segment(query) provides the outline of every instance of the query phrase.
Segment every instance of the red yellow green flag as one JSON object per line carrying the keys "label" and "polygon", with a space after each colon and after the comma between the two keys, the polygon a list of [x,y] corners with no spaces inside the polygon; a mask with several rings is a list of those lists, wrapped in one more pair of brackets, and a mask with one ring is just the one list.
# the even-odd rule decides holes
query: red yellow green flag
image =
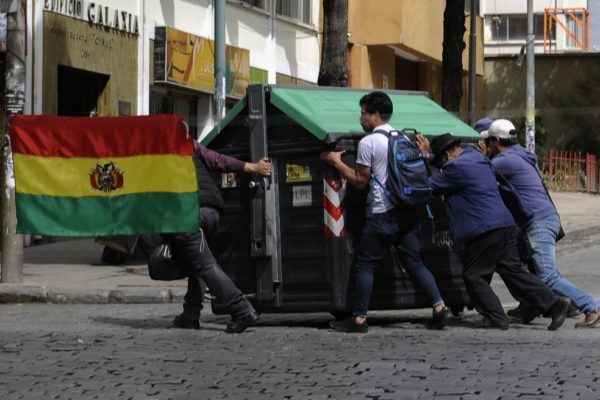
{"label": "red yellow green flag", "polygon": [[188,232],[197,230],[199,212],[196,174],[192,158],[193,144],[181,117],[169,115],[88,118],[48,116],[27,116],[17,115],[11,119],[9,131],[14,161],[18,233],[37,234],[55,236],[101,236],[149,233]]}

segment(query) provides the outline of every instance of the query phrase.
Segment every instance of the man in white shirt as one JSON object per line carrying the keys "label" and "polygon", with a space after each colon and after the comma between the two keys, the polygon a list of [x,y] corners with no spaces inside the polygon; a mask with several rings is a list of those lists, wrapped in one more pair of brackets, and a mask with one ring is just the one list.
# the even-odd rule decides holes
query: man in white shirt
{"label": "man in white shirt", "polygon": [[372,290],[374,271],[392,245],[397,244],[403,267],[422,285],[432,302],[433,310],[433,318],[430,324],[431,328],[442,329],[449,317],[449,312],[445,306],[434,278],[420,259],[418,238],[416,232],[418,225],[418,214],[414,206],[406,206],[396,207],[390,202],[383,189],[388,178],[387,170],[388,160],[388,138],[386,134],[376,132],[381,131],[388,133],[394,130],[388,122],[393,114],[393,105],[388,95],[379,91],[374,91],[362,97],[359,103],[361,110],[360,124],[365,132],[370,133],[359,142],[356,164],[354,170],[341,160],[341,151],[333,151],[322,153],[321,158],[337,169],[342,177],[359,189],[369,186],[368,213],[356,254],[356,295],[353,316],[346,320],[332,322],[331,327],[334,331],[364,333],[368,332],[367,317],[368,305]]}

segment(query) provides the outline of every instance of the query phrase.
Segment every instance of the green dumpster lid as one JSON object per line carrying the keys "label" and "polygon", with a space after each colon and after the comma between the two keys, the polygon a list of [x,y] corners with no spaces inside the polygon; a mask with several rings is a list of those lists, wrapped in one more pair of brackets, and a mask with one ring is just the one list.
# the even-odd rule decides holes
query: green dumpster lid
{"label": "green dumpster lid", "polygon": [[[315,88],[289,87],[282,87],[272,86],[270,93],[270,103],[321,140],[326,140],[328,135],[345,134],[364,134],[359,123],[360,111],[358,103],[361,97],[372,90],[323,87]],[[413,128],[426,135],[439,135],[450,131],[455,135],[465,137],[479,137],[478,133],[455,116],[441,107],[422,92],[387,91],[393,103],[394,111],[390,124],[399,130],[407,128]],[[245,97],[228,114],[218,127],[215,127],[202,142],[208,143],[232,120],[246,107]]]}

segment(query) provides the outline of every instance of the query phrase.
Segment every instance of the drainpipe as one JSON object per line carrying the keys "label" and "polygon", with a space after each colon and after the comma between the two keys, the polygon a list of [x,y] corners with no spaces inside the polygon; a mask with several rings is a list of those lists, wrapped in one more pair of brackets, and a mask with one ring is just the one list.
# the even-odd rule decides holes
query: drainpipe
{"label": "drainpipe", "polygon": [[5,121],[2,125],[2,181],[3,185],[2,198],[2,234],[1,283],[23,283],[23,236],[16,233],[15,182],[11,148],[8,138],[8,120],[11,115],[24,113],[25,103],[25,93],[24,88],[26,79],[25,50],[25,3],[20,0],[13,0],[8,3],[7,17],[6,52],[5,90],[4,97],[6,109]]}
{"label": "drainpipe", "polygon": [[535,63],[535,53],[533,14],[533,0],[527,0],[527,32],[526,55],[527,68],[526,85],[527,104],[526,107],[526,147],[530,152],[535,153]]}
{"label": "drainpipe", "polygon": [[477,6],[478,2],[477,0],[471,0],[470,26],[469,45],[469,81],[468,85],[469,89],[469,122],[472,127],[476,120],[475,112],[476,114],[476,40],[476,18],[478,14]]}
{"label": "drainpipe", "polygon": [[226,67],[225,50],[226,45],[225,40],[226,0],[214,0],[214,10],[215,30],[214,34],[215,38],[214,62],[215,78],[215,89],[214,93],[215,113],[215,125],[219,124],[225,115],[226,86],[225,65]]}

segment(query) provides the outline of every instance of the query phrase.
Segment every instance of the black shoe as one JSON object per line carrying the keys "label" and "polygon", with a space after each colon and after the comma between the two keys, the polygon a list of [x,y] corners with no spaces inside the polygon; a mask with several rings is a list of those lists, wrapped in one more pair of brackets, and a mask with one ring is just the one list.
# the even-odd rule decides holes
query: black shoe
{"label": "black shoe", "polygon": [[174,318],[172,327],[176,328],[185,329],[196,329],[196,330],[200,329],[200,325],[199,320],[194,320],[188,319],[183,316],[183,314],[180,314]]}
{"label": "black shoe", "polygon": [[227,326],[225,332],[230,333],[241,333],[249,327],[256,325],[259,318],[258,314],[253,310],[252,312],[236,319],[232,319],[232,320]]}
{"label": "black shoe", "polygon": [[531,305],[528,305],[521,308],[519,314],[514,319],[518,319],[521,323],[526,324],[530,323],[532,321],[540,315],[540,313],[537,308]]}
{"label": "black shoe", "polygon": [[550,316],[552,320],[550,324],[547,329],[550,330],[555,330],[559,328],[564,322],[567,316],[569,309],[570,303],[570,299],[566,297],[560,297],[559,299],[550,310]]}
{"label": "black shoe", "polygon": [[568,318],[572,318],[577,317],[582,314],[580,310],[571,302],[569,306],[569,309],[567,315]]}
{"label": "black shoe", "polygon": [[329,325],[331,330],[336,332],[355,333],[368,333],[368,326],[366,320],[360,324],[356,323],[354,315],[347,319],[339,321],[331,321]]}
{"label": "black shoe", "polygon": [[495,322],[485,317],[484,317],[479,321],[477,322],[473,325],[477,328],[488,329],[494,329],[505,330],[509,329],[510,324],[507,322],[505,323]]}
{"label": "black shoe", "polygon": [[521,319],[520,318],[520,313],[523,308],[520,303],[516,308],[508,310],[506,313],[509,317],[513,317]]}
{"label": "black shoe", "polygon": [[450,311],[445,306],[442,311],[438,312],[433,312],[432,318],[428,324],[426,329],[433,329],[442,330],[447,324],[450,318]]}

